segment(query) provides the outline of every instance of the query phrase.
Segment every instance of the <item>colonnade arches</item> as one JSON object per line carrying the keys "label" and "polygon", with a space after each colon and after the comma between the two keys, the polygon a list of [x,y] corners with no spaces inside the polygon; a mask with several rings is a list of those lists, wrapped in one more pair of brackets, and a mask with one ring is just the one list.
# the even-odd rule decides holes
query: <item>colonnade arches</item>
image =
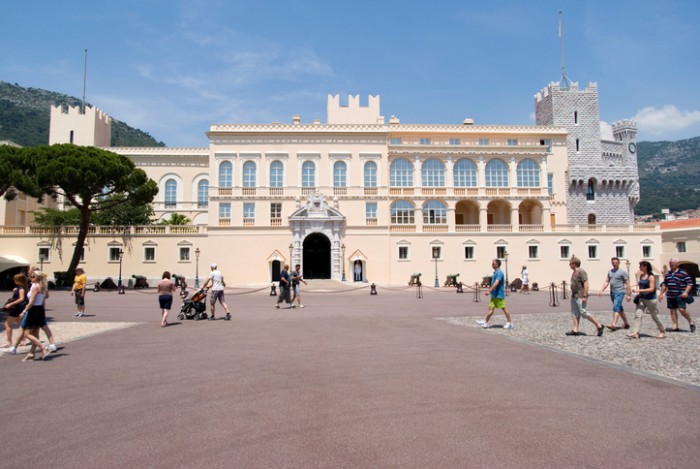
{"label": "colonnade arches", "polygon": [[[485,221],[487,225],[513,225],[517,223],[519,225],[542,225],[545,223],[544,216],[544,207],[540,201],[532,199],[526,199],[515,205],[511,202],[504,199],[496,199],[486,202],[486,219]],[[454,211],[455,221],[455,225],[478,225],[482,223],[480,219],[480,214],[482,207],[478,201],[472,200],[461,200],[456,203]],[[517,209],[517,220],[513,218]]]}

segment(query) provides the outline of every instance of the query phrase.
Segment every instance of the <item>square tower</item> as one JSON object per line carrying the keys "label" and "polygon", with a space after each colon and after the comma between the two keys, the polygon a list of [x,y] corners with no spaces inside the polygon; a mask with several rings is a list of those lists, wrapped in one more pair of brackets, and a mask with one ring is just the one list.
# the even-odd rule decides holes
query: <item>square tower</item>
{"label": "square tower", "polygon": [[51,106],[49,138],[49,145],[63,143],[70,143],[83,146],[107,147],[111,145],[111,117],[95,107],[85,106],[83,110],[80,106]]}

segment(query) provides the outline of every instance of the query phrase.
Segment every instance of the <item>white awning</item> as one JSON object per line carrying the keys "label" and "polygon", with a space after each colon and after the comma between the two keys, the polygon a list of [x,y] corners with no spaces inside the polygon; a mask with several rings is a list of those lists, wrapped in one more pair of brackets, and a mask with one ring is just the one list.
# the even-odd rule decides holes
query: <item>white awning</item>
{"label": "white awning", "polygon": [[3,254],[5,255],[0,255],[0,272],[16,267],[29,266],[29,262],[19,256],[13,255]]}

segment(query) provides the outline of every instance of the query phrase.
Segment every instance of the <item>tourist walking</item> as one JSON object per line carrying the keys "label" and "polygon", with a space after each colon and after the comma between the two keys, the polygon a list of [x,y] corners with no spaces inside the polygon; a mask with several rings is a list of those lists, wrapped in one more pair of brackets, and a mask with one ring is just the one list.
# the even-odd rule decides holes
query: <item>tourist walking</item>
{"label": "tourist walking", "polygon": [[520,290],[519,293],[522,294],[523,292],[527,292],[527,294],[530,294],[529,283],[529,274],[527,269],[527,265],[522,267],[521,275],[522,285]]}
{"label": "tourist walking", "polygon": [[162,314],[161,323],[161,327],[165,327],[168,325],[167,318],[169,312],[172,307],[173,295],[175,288],[175,284],[171,279],[171,275],[169,271],[163,272],[161,281],[157,284],[157,289],[159,296],[159,304]]}
{"label": "tourist walking", "polygon": [[38,338],[39,330],[45,323],[45,318],[44,299],[47,293],[47,284],[45,274],[39,271],[34,271],[30,276],[31,285],[28,295],[28,302],[20,314],[23,318],[20,328],[21,334],[15,341],[14,345],[10,347],[9,353],[16,354],[16,345],[21,339],[22,333],[31,344],[30,352],[22,361],[34,360],[35,356],[35,352],[38,347],[41,351],[41,358],[45,358],[50,352],[49,346],[43,346]]}
{"label": "tourist walking", "polygon": [[632,331],[627,334],[627,338],[636,339],[640,337],[639,333],[641,328],[642,318],[644,313],[650,314],[660,333],[656,337],[661,339],[666,337],[664,327],[658,317],[658,307],[656,297],[656,280],[653,274],[653,269],[651,264],[646,261],[641,261],[639,265],[641,273],[638,280],[638,297],[635,301],[636,305],[635,314],[635,322]]}
{"label": "tourist walking", "polygon": [[278,310],[280,308],[280,304],[283,300],[287,303],[291,303],[290,298],[290,291],[291,281],[290,276],[288,271],[289,267],[289,264],[284,264],[283,270],[280,273],[280,279],[279,283],[280,293],[276,302],[275,306]]}
{"label": "tourist walking", "polygon": [[208,319],[211,320],[215,320],[215,309],[217,300],[220,303],[226,312],[225,320],[231,320],[231,315],[228,307],[225,302],[224,289],[225,285],[223,274],[219,271],[216,263],[210,264],[211,272],[209,278],[202,288],[206,289],[211,284],[211,295],[210,299],[211,309],[211,314]]}
{"label": "tourist walking", "polygon": [[85,295],[87,283],[87,278],[82,267],[77,267],[75,271],[74,281],[70,294],[74,296],[77,312],[73,315],[76,317],[83,317],[85,312]]}
{"label": "tourist walking", "polygon": [[484,294],[490,297],[489,309],[485,319],[476,321],[482,328],[490,328],[489,321],[497,308],[503,310],[506,317],[507,323],[502,327],[505,329],[512,329],[513,325],[512,324],[511,317],[505,302],[505,281],[503,272],[500,268],[502,262],[498,259],[492,259],[492,266],[494,272],[489,290]]}
{"label": "tourist walking", "polygon": [[27,278],[24,273],[19,273],[13,276],[13,280],[16,286],[13,290],[11,299],[5,304],[3,308],[8,315],[5,321],[6,343],[0,347],[1,348],[10,348],[13,344],[13,324],[19,328],[21,324],[20,315],[28,302],[28,289]]}
{"label": "tourist walking", "polygon": [[580,335],[580,318],[583,317],[587,319],[596,326],[598,337],[602,336],[604,331],[604,326],[588,313],[587,308],[587,303],[589,295],[589,282],[587,273],[580,268],[581,262],[577,257],[571,257],[569,265],[573,272],[570,280],[571,296],[570,302],[572,313],[572,329],[564,334],[568,336],[576,336]]}
{"label": "tourist walking", "polygon": [[291,281],[292,289],[294,294],[291,301],[293,308],[295,299],[297,300],[299,308],[304,308],[304,306],[301,302],[300,283],[303,282],[306,286],[307,284],[303,278],[302,274],[300,270],[300,264],[297,264],[291,274]]}
{"label": "tourist walking", "polygon": [[630,301],[631,297],[631,289],[628,272],[620,268],[620,259],[614,256],[611,260],[612,268],[607,274],[606,279],[598,295],[601,296],[606,288],[610,285],[610,296],[613,306],[613,316],[612,323],[607,327],[612,331],[616,331],[622,328],[617,325],[618,319],[622,319],[624,329],[629,329],[629,324],[625,315],[623,305],[623,300]]}
{"label": "tourist walking", "polygon": [[687,310],[687,304],[692,302],[691,292],[694,285],[693,280],[685,270],[679,268],[679,261],[676,257],[669,260],[669,266],[670,270],[666,273],[660,289],[659,300],[663,300],[666,295],[667,306],[670,312],[672,323],[671,332],[677,332],[680,330],[678,324],[678,311],[688,322],[691,332],[695,332],[696,327],[694,322]]}

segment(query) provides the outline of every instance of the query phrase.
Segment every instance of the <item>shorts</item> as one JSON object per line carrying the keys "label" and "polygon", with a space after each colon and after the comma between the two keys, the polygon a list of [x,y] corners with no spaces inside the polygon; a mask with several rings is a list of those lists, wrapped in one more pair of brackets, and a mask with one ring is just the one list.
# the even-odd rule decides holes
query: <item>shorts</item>
{"label": "shorts", "polygon": [[160,308],[162,309],[169,310],[172,308],[172,304],[173,296],[168,294],[161,294],[163,295],[159,295],[159,300]]}
{"label": "shorts", "polygon": [[295,296],[298,296],[300,292],[300,285],[298,284],[294,285],[293,286],[293,291]]}
{"label": "shorts", "polygon": [[212,305],[216,304],[217,300],[221,303],[223,304],[225,301],[224,291],[222,290],[218,290],[216,291],[212,291],[211,294],[210,302]]}
{"label": "shorts", "polygon": [[76,305],[84,305],[84,289],[78,289],[74,291],[74,300]]}
{"label": "shorts", "polygon": [[684,299],[679,296],[675,297],[671,297],[667,296],[666,298],[667,302],[667,307],[672,310],[675,309],[686,309],[687,305],[685,299]]}
{"label": "shorts", "polygon": [[25,304],[17,305],[8,310],[7,311],[9,317],[18,318],[21,313],[26,305],[26,302]]}
{"label": "shorts", "polygon": [[610,291],[610,296],[613,303],[613,312],[619,313],[624,312],[623,302],[625,295],[625,291],[618,291],[614,292]]}
{"label": "shorts", "polygon": [[579,317],[587,318],[590,316],[587,310],[587,307],[583,306],[583,302],[581,298],[577,298],[571,297],[571,305],[572,315],[578,319]]}
{"label": "shorts", "polygon": [[489,307],[491,309],[505,309],[506,306],[505,299],[501,298],[493,298],[493,296],[490,300]]}

